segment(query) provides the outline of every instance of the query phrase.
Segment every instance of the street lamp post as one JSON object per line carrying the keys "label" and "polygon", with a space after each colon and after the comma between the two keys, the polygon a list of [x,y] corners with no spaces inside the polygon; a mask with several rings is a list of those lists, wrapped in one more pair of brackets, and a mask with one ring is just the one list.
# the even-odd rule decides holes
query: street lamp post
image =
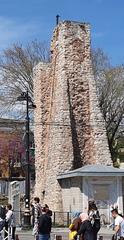
{"label": "street lamp post", "polygon": [[26,96],[26,164],[25,181],[25,207],[24,224],[26,226],[30,226],[30,167],[29,150],[29,126],[30,122],[29,113],[29,97],[28,90],[27,90],[26,94],[25,98]]}
{"label": "street lamp post", "polygon": [[19,101],[26,101],[26,159],[25,176],[25,205],[24,222],[24,227],[26,228],[30,227],[31,224],[30,219],[30,164],[29,149],[30,151],[29,144],[29,127],[30,123],[29,112],[29,102],[31,102],[32,103],[31,107],[33,108],[36,106],[33,104],[29,95],[28,90],[27,91],[22,93],[17,99]]}

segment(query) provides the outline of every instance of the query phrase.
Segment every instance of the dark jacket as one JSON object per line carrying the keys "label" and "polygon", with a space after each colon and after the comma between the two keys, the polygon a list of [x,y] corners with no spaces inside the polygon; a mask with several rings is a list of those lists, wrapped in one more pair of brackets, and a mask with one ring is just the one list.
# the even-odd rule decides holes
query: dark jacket
{"label": "dark jacket", "polygon": [[52,225],[52,221],[50,216],[48,214],[44,214],[40,216],[39,219],[38,230],[39,234],[50,234]]}
{"label": "dark jacket", "polygon": [[87,220],[82,223],[81,224],[79,231],[78,230],[77,235],[83,235],[83,239],[86,240],[93,240],[94,238],[93,228],[91,222],[88,220]]}

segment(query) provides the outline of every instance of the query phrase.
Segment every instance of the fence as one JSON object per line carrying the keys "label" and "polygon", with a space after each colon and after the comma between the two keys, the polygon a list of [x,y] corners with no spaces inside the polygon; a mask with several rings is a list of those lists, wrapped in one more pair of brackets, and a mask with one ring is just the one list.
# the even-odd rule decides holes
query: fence
{"label": "fence", "polygon": [[[52,224],[53,228],[55,226],[59,226],[68,227],[71,222],[71,212],[52,212]],[[24,211],[14,211],[16,218],[16,225],[22,227],[24,226]]]}
{"label": "fence", "polygon": [[12,239],[11,230],[9,227],[8,232],[4,227],[3,230],[0,231],[0,240],[11,240]]}
{"label": "fence", "polygon": [[[68,227],[70,225],[71,221],[71,212],[52,212],[52,226],[55,227]],[[16,225],[20,227],[23,227],[24,225],[24,211],[14,211],[16,220]],[[103,214],[100,215],[101,226],[103,226],[107,225],[107,223],[106,216]]]}
{"label": "fence", "polygon": [[[52,226],[55,227],[68,227],[70,225],[72,217],[71,219],[71,212],[52,212]],[[22,211],[14,211],[16,219],[16,225],[20,227],[23,227],[24,225],[24,212]],[[101,226],[105,226],[107,223],[106,216],[103,214],[101,214],[100,217],[101,222]]]}
{"label": "fence", "polygon": [[68,227],[71,222],[71,212],[53,212],[52,217],[52,222],[53,226],[63,226]]}

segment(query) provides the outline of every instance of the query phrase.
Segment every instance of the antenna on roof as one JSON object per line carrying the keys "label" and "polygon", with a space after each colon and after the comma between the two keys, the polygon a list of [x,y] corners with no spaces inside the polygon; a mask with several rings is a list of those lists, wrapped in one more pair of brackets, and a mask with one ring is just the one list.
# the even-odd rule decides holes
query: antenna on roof
{"label": "antenna on roof", "polygon": [[56,17],[56,25],[60,24],[59,23],[60,16],[57,14]]}

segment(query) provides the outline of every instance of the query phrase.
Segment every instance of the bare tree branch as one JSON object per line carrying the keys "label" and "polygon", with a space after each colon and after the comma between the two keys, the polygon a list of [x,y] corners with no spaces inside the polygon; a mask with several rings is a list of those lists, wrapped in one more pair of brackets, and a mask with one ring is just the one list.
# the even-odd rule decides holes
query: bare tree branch
{"label": "bare tree branch", "polygon": [[[44,42],[39,42],[35,40],[30,43],[28,43],[25,47],[21,44],[17,43],[12,45],[13,46],[9,48],[4,50],[3,54],[0,58],[0,85],[1,83],[0,100],[3,107],[4,105],[4,111],[8,110],[14,104],[16,100],[18,95],[22,92],[27,90],[28,87],[28,89],[31,97],[33,98],[33,70],[34,66],[40,62],[40,61],[47,62],[49,61],[49,51],[46,43]],[[4,95],[2,95],[2,92],[4,92]]]}

